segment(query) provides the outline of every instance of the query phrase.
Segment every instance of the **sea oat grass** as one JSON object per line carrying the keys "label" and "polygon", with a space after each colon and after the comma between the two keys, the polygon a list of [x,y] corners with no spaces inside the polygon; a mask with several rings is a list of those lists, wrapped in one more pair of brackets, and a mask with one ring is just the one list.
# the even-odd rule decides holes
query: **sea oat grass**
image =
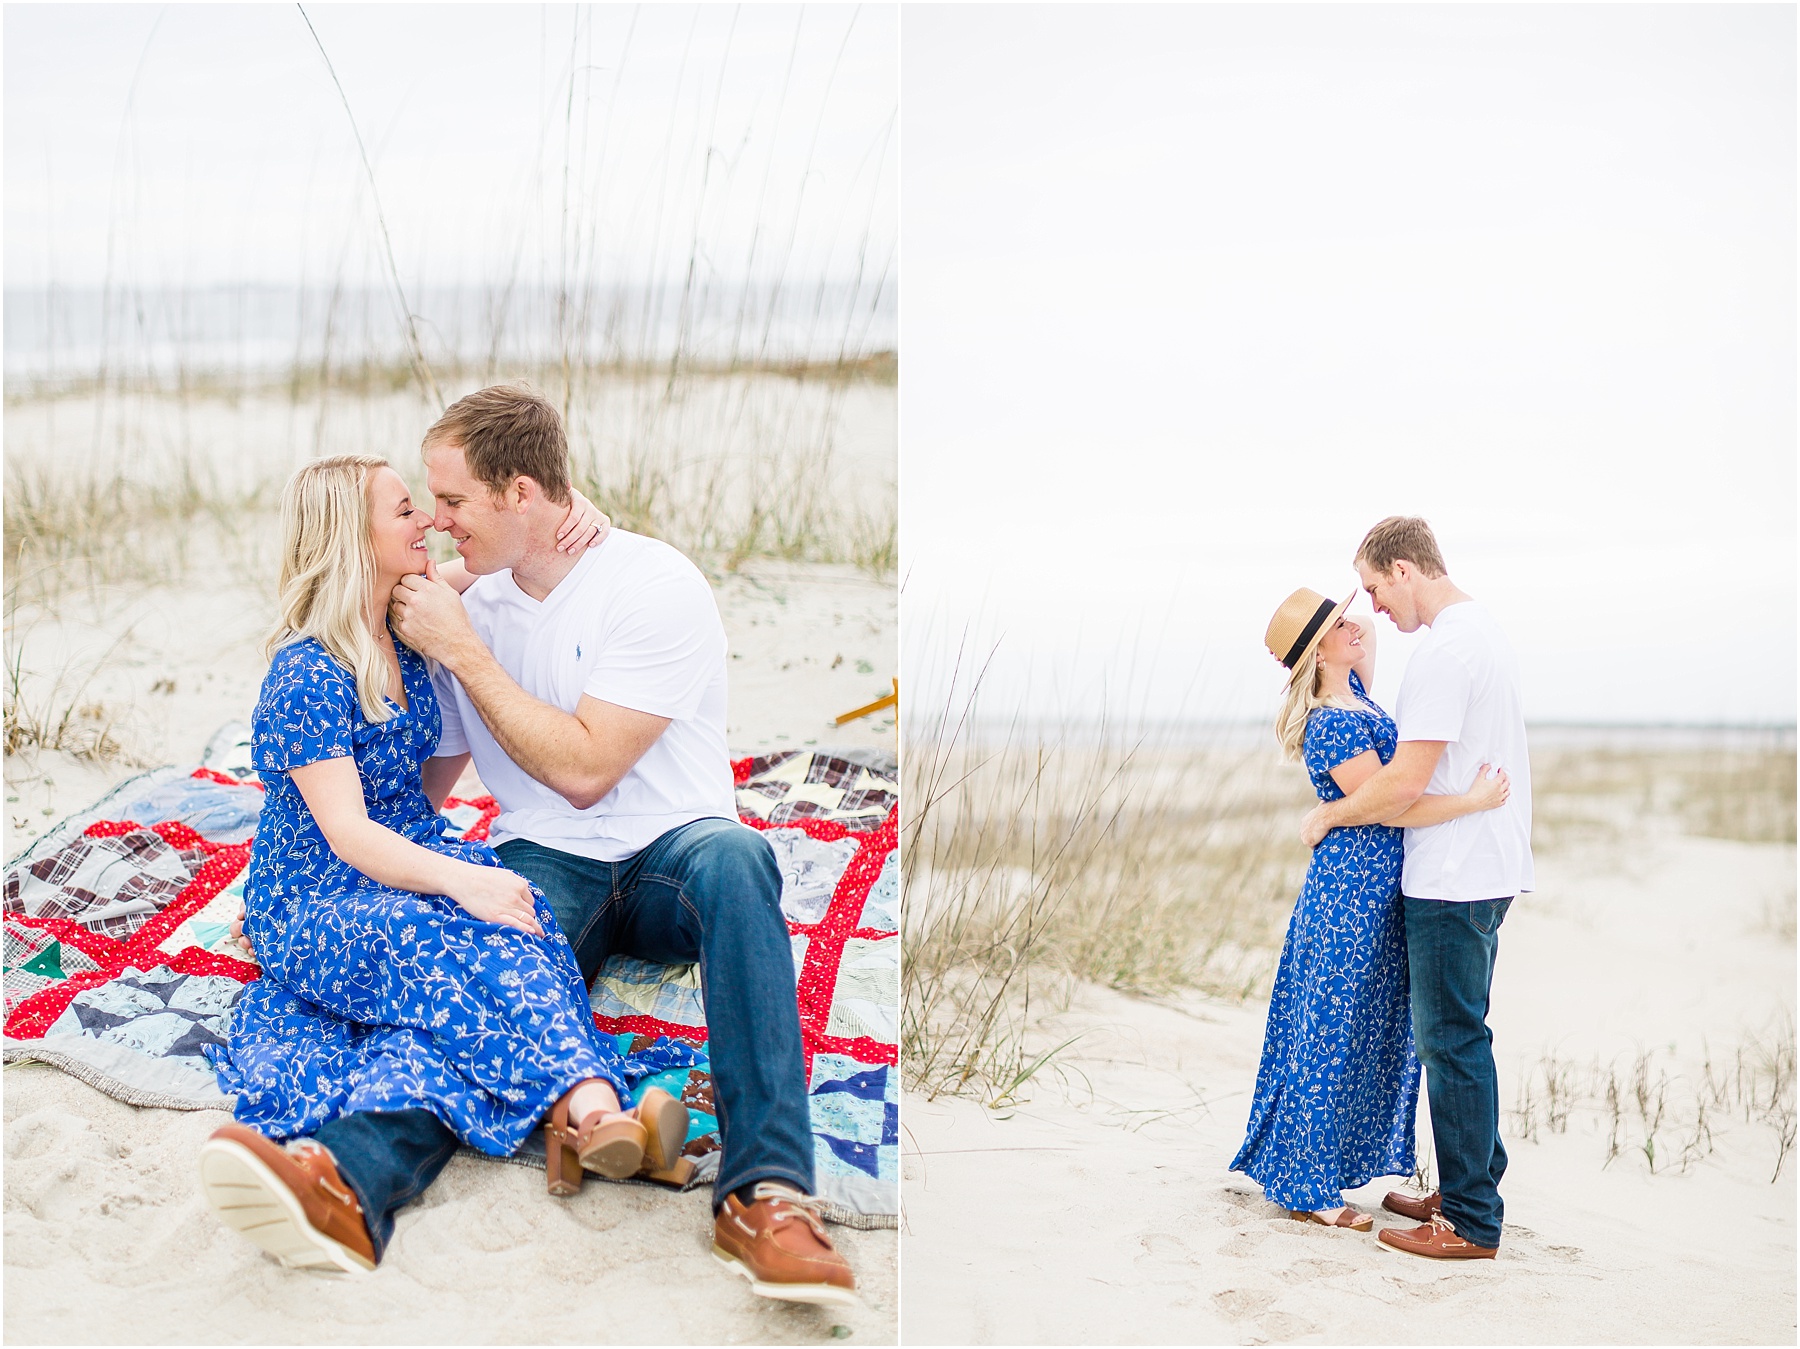
{"label": "sea oat grass", "polygon": [[[904,724],[902,1054],[910,1085],[929,1094],[961,1091],[996,1102],[1013,1099],[1055,1062],[1035,1028],[1043,1012],[1064,1006],[1080,981],[1151,994],[1188,986],[1235,999],[1265,995],[1309,857],[1297,838],[1298,821],[1315,799],[1302,769],[1277,763],[1272,749],[1186,744],[1111,731],[977,727],[973,697],[932,710],[909,709]],[[1646,834],[1686,833],[1754,842],[1792,842],[1794,757],[1790,733],[1762,741],[1675,747],[1550,747],[1534,754],[1535,846],[1544,855],[1632,846]],[[1609,1082],[1579,1082],[1567,1066],[1532,1080],[1520,1119],[1531,1130],[1564,1128],[1576,1101],[1616,1100],[1614,1150],[1635,1147],[1654,1170],[1691,1163],[1712,1122],[1646,1066]],[[1778,1091],[1766,1109],[1791,1132],[1792,1107]],[[1776,932],[1793,933],[1791,900],[1770,918]],[[1688,1133],[1670,1134],[1677,1100]]]}
{"label": "sea oat grass", "polygon": [[928,1092],[973,1091],[995,1102],[1012,1099],[1052,1061],[1030,1032],[1038,1012],[1063,1005],[1076,980],[1150,994],[1193,985],[1240,998],[1267,977],[1307,855],[1293,824],[1306,805],[1305,786],[1271,764],[1269,753],[1156,745],[1109,735],[1095,740],[1051,735],[945,746],[908,739],[903,756],[903,885],[903,1059],[914,1087]]}
{"label": "sea oat grass", "polygon": [[1792,843],[1796,841],[1795,753],[1791,734],[1770,731],[1764,744],[1739,744],[1723,737],[1718,745],[1630,748],[1604,745],[1537,749],[1532,756],[1534,788],[1534,847],[1550,852],[1591,843],[1618,844],[1658,820],[1679,833],[1745,842]]}
{"label": "sea oat grass", "polygon": [[24,667],[25,645],[9,618],[6,635],[6,678],[4,696],[4,751],[7,757],[43,750],[66,753],[91,763],[136,762],[120,732],[121,711],[90,693],[96,676],[111,658],[118,641],[97,660],[84,662],[67,660],[45,678]]}
{"label": "sea oat grass", "polygon": [[1706,1048],[1695,1063],[1677,1058],[1672,1049],[1640,1050],[1626,1057],[1580,1061],[1550,1054],[1527,1066],[1518,1078],[1514,1100],[1503,1121],[1509,1136],[1531,1143],[1570,1133],[1574,1124],[1582,1124],[1600,1140],[1595,1149],[1603,1167],[1632,1161],[1653,1174],[1669,1171],[1684,1173],[1713,1155],[1723,1139],[1735,1134],[1763,1152],[1771,1184],[1781,1176],[1795,1143],[1795,1048],[1793,1022],[1790,1017],[1739,1043],[1728,1057]]}

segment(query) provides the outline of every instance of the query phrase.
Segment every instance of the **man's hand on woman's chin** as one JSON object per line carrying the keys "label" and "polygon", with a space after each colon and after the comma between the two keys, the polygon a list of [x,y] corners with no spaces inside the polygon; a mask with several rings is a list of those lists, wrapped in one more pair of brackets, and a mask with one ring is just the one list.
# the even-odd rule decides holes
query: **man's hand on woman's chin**
{"label": "man's hand on woman's chin", "polygon": [[404,576],[394,590],[390,603],[390,613],[395,629],[403,640],[417,652],[453,667],[455,654],[464,643],[477,642],[460,597],[454,588],[437,576],[435,565],[428,563],[425,575]]}

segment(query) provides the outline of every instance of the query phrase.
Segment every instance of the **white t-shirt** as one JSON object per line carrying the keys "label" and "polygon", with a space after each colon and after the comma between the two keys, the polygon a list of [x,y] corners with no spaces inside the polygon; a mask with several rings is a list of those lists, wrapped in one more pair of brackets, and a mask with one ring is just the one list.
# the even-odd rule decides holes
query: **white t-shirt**
{"label": "white t-shirt", "polygon": [[1507,804],[1433,826],[1405,829],[1402,888],[1407,897],[1467,901],[1510,897],[1535,888],[1531,850],[1531,786],[1517,657],[1490,612],[1478,602],[1463,601],[1442,610],[1409,661],[1397,699],[1396,716],[1400,741],[1447,741],[1426,791],[1431,794],[1459,794],[1471,788],[1480,764],[1504,768],[1512,783]]}
{"label": "white t-shirt", "polygon": [[470,752],[480,777],[503,809],[490,829],[491,844],[518,838],[601,861],[619,861],[634,855],[667,831],[701,818],[737,819],[726,738],[727,640],[710,585],[689,559],[665,543],[615,528],[599,548],[589,550],[541,603],[520,589],[509,571],[478,578],[462,597],[475,631],[507,673],[531,696],[572,714],[583,695],[672,720],[670,725],[611,792],[584,811],[519,769],[496,742],[463,688],[447,671],[433,668],[444,721],[438,756]]}

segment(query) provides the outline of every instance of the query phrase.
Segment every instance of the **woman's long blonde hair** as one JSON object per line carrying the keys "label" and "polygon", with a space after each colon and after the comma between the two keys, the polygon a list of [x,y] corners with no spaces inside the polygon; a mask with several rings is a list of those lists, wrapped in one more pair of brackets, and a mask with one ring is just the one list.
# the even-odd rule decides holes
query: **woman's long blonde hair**
{"label": "woman's long blonde hair", "polygon": [[365,618],[375,570],[366,487],[369,474],[388,462],[376,456],[344,455],[317,460],[301,468],[287,481],[281,500],[282,561],[278,590],[278,621],[263,645],[266,657],[294,641],[312,638],[353,674],[362,713],[369,722],[383,722],[396,714],[384,697],[389,670]]}
{"label": "woman's long blonde hair", "polygon": [[1306,726],[1312,710],[1325,706],[1351,706],[1323,693],[1317,659],[1317,643],[1291,672],[1281,708],[1276,719],[1275,728],[1283,760],[1290,762],[1302,761]]}

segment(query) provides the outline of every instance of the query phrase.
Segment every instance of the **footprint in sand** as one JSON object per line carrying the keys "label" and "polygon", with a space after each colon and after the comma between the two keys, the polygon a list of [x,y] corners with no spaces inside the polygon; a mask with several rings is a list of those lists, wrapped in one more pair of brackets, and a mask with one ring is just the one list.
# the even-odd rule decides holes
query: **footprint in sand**
{"label": "footprint in sand", "polygon": [[1208,1254],[1197,1246],[1192,1237],[1169,1233],[1151,1233],[1139,1238],[1140,1251],[1133,1259],[1138,1278],[1145,1287],[1184,1289],[1191,1287],[1209,1268],[1211,1263]]}
{"label": "footprint in sand", "polygon": [[1309,1258],[1297,1261],[1278,1272],[1278,1277],[1289,1283],[1306,1283],[1356,1273],[1355,1267],[1341,1262],[1322,1259]]}
{"label": "footprint in sand", "polygon": [[1261,1316],[1270,1310],[1279,1295],[1273,1292],[1250,1289],[1229,1289],[1213,1295],[1212,1301],[1222,1314],[1233,1320],[1241,1320]]}
{"label": "footprint in sand", "polygon": [[1220,1226],[1242,1229],[1255,1222],[1279,1219],[1287,1222],[1285,1212],[1265,1199],[1261,1194],[1225,1187],[1217,1192],[1219,1206],[1211,1214],[1212,1220]]}
{"label": "footprint in sand", "polygon": [[1484,1286],[1487,1282],[1482,1277],[1470,1274],[1448,1274],[1433,1278],[1411,1279],[1391,1276],[1384,1281],[1398,1291],[1403,1301],[1422,1302],[1440,1302]]}
{"label": "footprint in sand", "polygon": [[1271,1310],[1279,1294],[1253,1289],[1232,1289],[1213,1295],[1212,1302],[1222,1314],[1233,1321],[1256,1320],[1258,1334],[1249,1339],[1249,1343],[1289,1342],[1319,1333],[1320,1327],[1298,1316]]}
{"label": "footprint in sand", "polygon": [[1156,1261],[1177,1260],[1194,1263],[1196,1254],[1188,1237],[1177,1234],[1167,1233],[1151,1233],[1139,1238],[1143,1253],[1137,1259],[1140,1264],[1147,1259]]}
{"label": "footprint in sand", "polygon": [[62,1118],[33,1115],[21,1118],[8,1124],[5,1131],[5,1155],[9,1162],[27,1161],[46,1156],[61,1156],[70,1149],[71,1142],[87,1132],[85,1123]]}
{"label": "footprint in sand", "polygon": [[1263,1317],[1258,1323],[1259,1336],[1249,1342],[1254,1343],[1290,1343],[1308,1336],[1320,1334],[1321,1326],[1289,1313],[1276,1312]]}
{"label": "footprint in sand", "polygon": [[1269,1237],[1268,1232],[1253,1232],[1239,1233],[1219,1248],[1219,1253],[1232,1258],[1252,1258],[1256,1256],[1259,1248]]}
{"label": "footprint in sand", "polygon": [[1523,1258],[1542,1257],[1555,1262],[1567,1264],[1580,1262],[1584,1256],[1580,1247],[1548,1244],[1533,1230],[1508,1223],[1503,1229],[1502,1259],[1508,1257]]}

